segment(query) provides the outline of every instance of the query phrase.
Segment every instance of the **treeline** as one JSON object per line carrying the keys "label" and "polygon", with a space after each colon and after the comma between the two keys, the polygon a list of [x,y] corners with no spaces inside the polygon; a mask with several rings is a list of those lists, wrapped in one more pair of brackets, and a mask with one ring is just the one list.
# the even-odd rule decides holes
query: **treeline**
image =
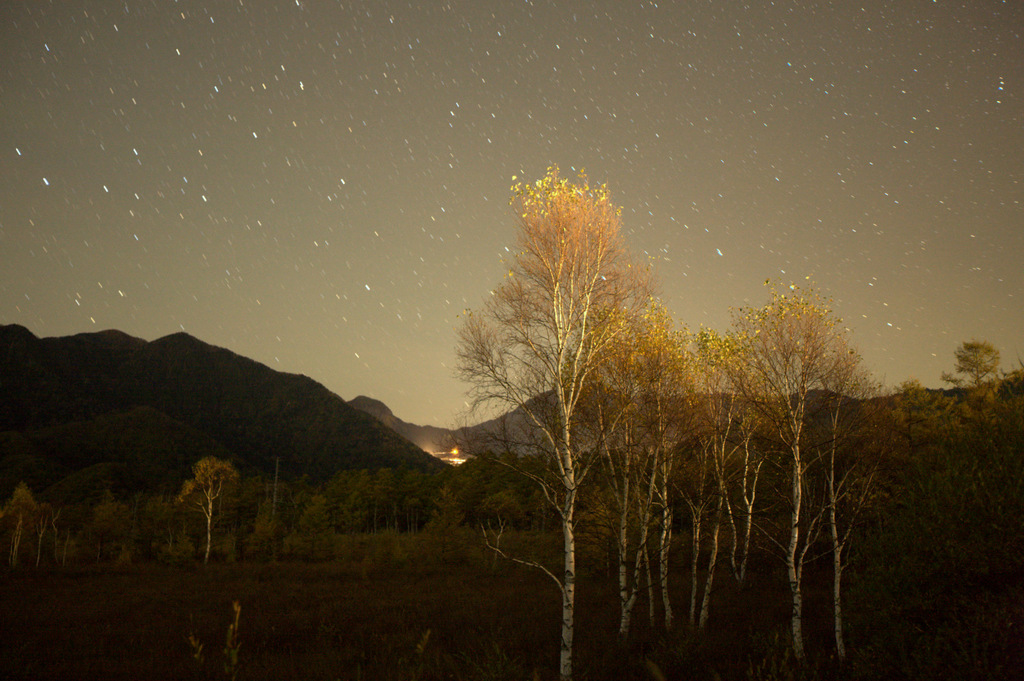
{"label": "treeline", "polygon": [[998,377],[998,353],[989,343],[972,341],[957,350],[957,375],[943,377],[959,387],[949,391],[926,390],[916,381],[905,382],[887,401],[891,409],[895,439],[880,482],[871,499],[851,557],[851,629],[853,669],[857,678],[954,679],[1016,679],[1024,667],[1024,652],[1018,644],[1024,632],[1024,532],[1020,521],[1024,516],[1024,367]]}
{"label": "treeline", "polygon": [[[276,480],[259,474],[241,477],[225,486],[213,503],[213,559],[219,561],[311,560],[322,561],[344,558],[345,536],[417,534],[442,524],[450,529],[502,521],[523,529],[550,527],[535,493],[523,479],[496,462],[482,459],[436,474],[404,469],[341,471],[324,484],[314,485],[305,480]],[[119,498],[105,491],[92,500],[71,505],[35,492],[21,483],[3,506],[2,527],[8,567],[21,567],[109,562],[158,561],[179,564],[202,560],[205,543],[205,518],[200,508],[178,493],[141,493]]]}

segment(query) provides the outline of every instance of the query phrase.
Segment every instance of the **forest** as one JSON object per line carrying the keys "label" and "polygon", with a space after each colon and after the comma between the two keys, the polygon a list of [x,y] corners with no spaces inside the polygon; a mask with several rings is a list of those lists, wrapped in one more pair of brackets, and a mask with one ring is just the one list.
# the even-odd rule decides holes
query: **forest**
{"label": "forest", "polygon": [[619,236],[619,215],[605,188],[567,182],[553,170],[541,182],[513,187],[513,207],[520,218],[519,249],[506,280],[458,328],[457,369],[476,404],[502,407],[510,418],[460,448],[472,454],[465,464],[436,470],[409,467],[339,470],[327,479],[240,471],[229,457],[196,456],[189,477],[130,494],[95,486],[91,495],[63,498],[60,483],[39,491],[19,483],[2,506],[2,539],[7,552],[0,593],[6,624],[0,669],[5,678],[476,679],[991,679],[1020,677],[1024,578],[1024,367],[1002,372],[998,349],[984,340],[964,341],[955,351],[945,390],[927,389],[913,379],[889,391],[874,383],[830,302],[812,288],[768,283],[767,304],[735,309],[726,331],[680,327],[656,298],[650,273],[632,261]]}

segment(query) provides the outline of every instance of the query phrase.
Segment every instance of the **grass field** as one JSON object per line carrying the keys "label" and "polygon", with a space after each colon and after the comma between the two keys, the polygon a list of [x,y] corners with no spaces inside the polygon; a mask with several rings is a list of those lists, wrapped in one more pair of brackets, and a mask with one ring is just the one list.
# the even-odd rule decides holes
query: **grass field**
{"label": "grass field", "polygon": [[[403,567],[369,572],[328,564],[241,564],[186,568],[146,565],[10,572],[0,576],[0,677],[8,679],[229,679],[224,667],[225,639],[234,601],[241,603],[237,678],[250,680],[421,679],[553,679],[557,677],[559,598],[551,580],[534,570],[502,563],[492,570],[466,564],[448,569]],[[681,625],[668,637],[651,633],[645,601],[638,603],[633,634],[626,646],[616,642],[617,604],[613,580],[595,575],[581,580],[578,596],[576,664],[577,679],[652,679],[648,659],[669,679],[748,679],[748,670],[781,653],[785,642],[772,643],[787,621],[788,591],[776,577],[757,577],[743,593],[733,589],[724,573],[714,606],[710,634],[697,640]],[[809,644],[827,645],[827,604],[811,597],[808,610],[824,616],[808,620]],[[679,574],[676,612],[684,622],[689,586]],[[203,644],[200,657],[188,637]]]}

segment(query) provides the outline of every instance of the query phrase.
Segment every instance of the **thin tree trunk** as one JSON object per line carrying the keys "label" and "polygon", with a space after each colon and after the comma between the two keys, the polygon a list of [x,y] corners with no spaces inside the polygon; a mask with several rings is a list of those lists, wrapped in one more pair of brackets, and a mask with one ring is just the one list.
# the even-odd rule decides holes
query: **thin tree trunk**
{"label": "thin tree trunk", "polygon": [[62,509],[58,509],[55,513],[51,512],[50,517],[50,524],[53,530],[54,536],[54,563],[58,565],[58,546],[59,534],[56,523],[61,513]]}
{"label": "thin tree trunk", "polygon": [[575,542],[573,521],[575,501],[575,490],[570,489],[567,494],[563,513],[564,571],[562,583],[562,620],[561,631],[560,676],[561,681],[571,681],[573,672],[574,603],[575,599]]}
{"label": "thin tree trunk", "polygon": [[843,626],[841,602],[841,579],[843,568],[841,561],[841,555],[837,547],[833,557],[834,567],[834,581],[833,590],[834,612],[834,626],[835,640],[838,658],[841,663],[845,661],[846,656],[846,652],[843,633]]}
{"label": "thin tree trunk", "polygon": [[737,524],[732,502],[726,496],[726,501],[725,505],[727,518],[730,530],[730,541],[729,558],[731,571],[735,580],[738,584],[742,584],[740,577],[740,568],[737,559],[741,537],[741,533],[737,531]]}
{"label": "thin tree trunk", "polygon": [[837,656],[840,663],[845,662],[846,652],[843,631],[841,600],[841,580],[843,568],[842,559],[843,543],[840,538],[836,512],[837,496],[835,485],[835,452],[833,448],[829,462],[828,490],[830,499],[829,516],[833,547],[833,569],[834,573],[833,586],[834,632]]}
{"label": "thin tree trunk", "polygon": [[748,514],[745,519],[743,529],[743,538],[742,557],[740,562],[737,581],[740,586],[744,587],[749,555],[749,550],[752,527],[752,515]]}
{"label": "thin tree trunk", "polygon": [[204,559],[204,564],[208,564],[208,561],[210,553],[212,540],[212,522],[213,506],[212,500],[206,513],[206,547]]}
{"label": "thin tree trunk", "polygon": [[[649,595],[652,588],[651,584],[649,566],[647,562],[647,550],[648,530],[650,523],[650,509],[652,508],[656,480],[653,470],[648,482],[646,497],[641,497],[637,490],[637,512],[638,540],[633,560],[633,572],[631,585],[628,584],[628,575],[622,575],[620,584],[624,586],[623,596],[627,596],[622,604],[622,615],[620,619],[620,637],[627,638],[632,613],[640,588],[640,584],[644,566],[648,567],[647,575],[648,579],[647,587]],[[624,510],[622,515],[623,523],[620,527],[624,534],[620,537],[622,548],[627,547],[628,531],[628,513]],[[628,490],[629,484],[628,479],[624,487]],[[628,495],[624,493],[623,499],[624,503]]]}
{"label": "thin tree trunk", "polygon": [[37,555],[35,565],[38,569],[41,559],[41,551],[42,543],[45,532],[45,525],[42,525],[43,529],[38,533],[37,550]]}
{"label": "thin tree trunk", "polygon": [[718,540],[721,523],[723,502],[723,497],[719,495],[714,522],[711,531],[707,573],[700,614],[697,627],[700,632],[704,630],[708,619],[714,574],[716,567],[719,544]]}
{"label": "thin tree trunk", "polygon": [[671,630],[673,625],[673,613],[669,593],[669,560],[672,532],[673,515],[670,507],[666,503],[662,511],[662,528],[659,552],[659,575],[666,630]]}
{"label": "thin tree trunk", "polygon": [[19,548],[22,534],[23,524],[22,516],[19,515],[12,537],[12,541],[9,559],[9,563],[11,567],[16,567],[19,552]]}
{"label": "thin tree trunk", "polygon": [[696,509],[691,508],[692,514],[692,546],[691,569],[691,589],[689,615],[690,626],[696,626],[697,606],[699,556],[701,537],[701,526],[700,517]]}
{"label": "thin tree trunk", "polygon": [[754,475],[751,481],[750,492],[749,498],[747,496],[746,483],[746,477],[744,474],[744,502],[745,506],[744,513],[742,557],[739,568],[738,582],[742,586],[745,582],[745,578],[749,560],[750,542],[752,531],[753,519],[759,473],[761,463],[760,461],[754,469]]}
{"label": "thin tree trunk", "polygon": [[[648,566],[647,575],[647,587],[649,595],[652,588],[648,563],[646,546],[647,540],[647,532],[645,528],[641,533],[634,558],[632,581],[631,588],[627,590],[627,597],[623,604],[620,622],[620,635],[624,640],[628,635],[632,613],[640,588],[640,584],[644,566]],[[639,520],[646,524],[646,517]]]}
{"label": "thin tree trunk", "polygon": [[649,622],[653,626],[655,615],[655,609],[654,586],[652,578],[652,571],[649,556],[649,552],[645,541],[643,549],[643,558],[644,570],[646,574],[646,586],[649,610]]}
{"label": "thin tree trunk", "polygon": [[620,501],[620,517],[618,537],[618,549],[619,563],[618,568],[620,607],[620,619],[619,634],[623,639],[627,636],[630,623],[631,597],[628,580],[629,581],[627,557],[628,545],[628,535],[629,481],[625,478]]}
{"label": "thin tree trunk", "polygon": [[623,594],[625,597],[621,605],[619,635],[620,639],[625,640],[628,636],[629,629],[631,624],[631,619],[633,607],[635,603],[637,593],[636,584],[630,593]]}
{"label": "thin tree trunk", "polygon": [[742,587],[745,581],[749,555],[749,550],[757,485],[761,463],[753,467],[753,478],[748,481],[748,473],[750,469],[748,445],[744,445],[745,449],[742,478],[741,496],[743,501],[742,518],[738,533],[732,504],[727,504],[730,526],[733,532],[731,546],[731,564],[733,575],[738,585]]}
{"label": "thin tree trunk", "polygon": [[793,445],[793,458],[792,487],[792,507],[790,540],[786,556],[787,570],[792,596],[791,632],[794,656],[801,662],[804,658],[804,649],[802,631],[802,609],[801,566],[798,562],[798,547],[800,536],[800,517],[803,485],[801,459],[799,445]]}

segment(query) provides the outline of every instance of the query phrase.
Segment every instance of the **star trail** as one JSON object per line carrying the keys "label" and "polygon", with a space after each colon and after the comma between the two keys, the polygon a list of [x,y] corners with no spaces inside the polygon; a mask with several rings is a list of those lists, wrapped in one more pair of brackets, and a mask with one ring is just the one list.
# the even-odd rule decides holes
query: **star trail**
{"label": "star trail", "polygon": [[308,374],[348,400],[361,393],[383,400],[405,421],[453,426],[466,391],[452,374],[457,316],[480,303],[501,278],[516,232],[508,201],[513,176],[538,179],[552,163],[608,184],[623,213],[628,245],[652,264],[661,282],[661,297],[682,325],[726,327],[731,307],[764,302],[764,280],[812,282],[833,300],[875,376],[890,386],[912,376],[936,388],[959,342],[977,336],[997,345],[1009,369],[1024,355],[1024,3],[924,1],[661,2],[200,0],[42,2],[11,0],[0,11],[0,323],[19,323],[41,337],[115,328],[149,340],[181,330],[284,371]]}

